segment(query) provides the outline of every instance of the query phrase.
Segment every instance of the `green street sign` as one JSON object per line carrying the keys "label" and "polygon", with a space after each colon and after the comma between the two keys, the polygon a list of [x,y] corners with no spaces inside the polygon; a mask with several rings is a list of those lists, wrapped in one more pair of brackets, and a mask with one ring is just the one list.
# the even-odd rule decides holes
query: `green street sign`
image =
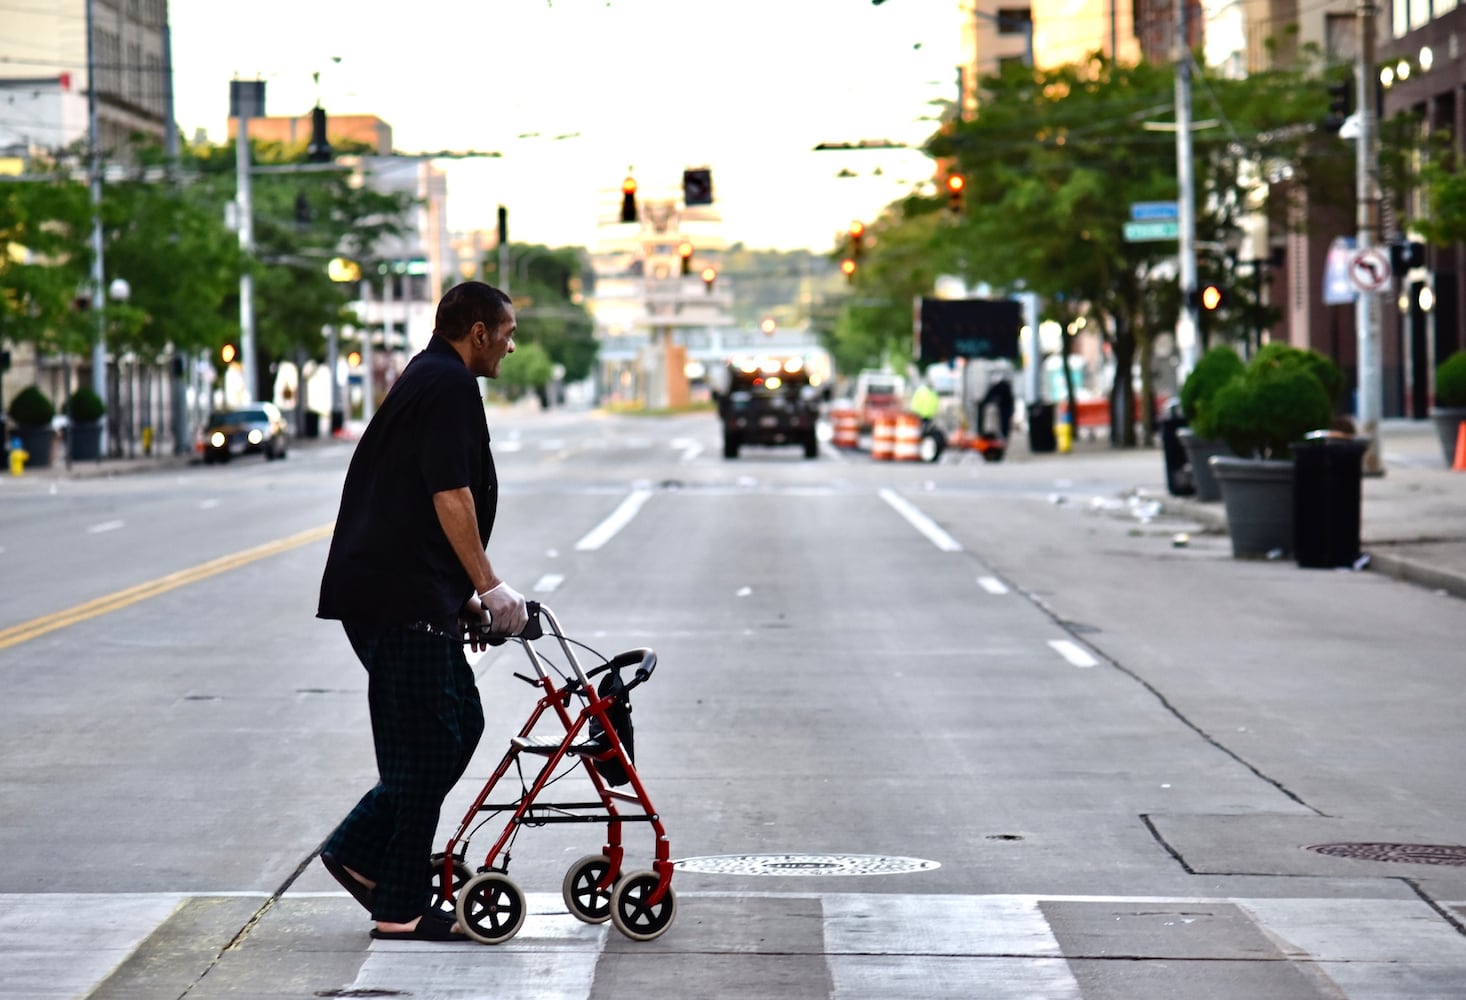
{"label": "green street sign", "polygon": [[1128,222],[1124,223],[1124,240],[1129,242],[1172,240],[1177,239],[1179,234],[1179,223],[1175,220]]}

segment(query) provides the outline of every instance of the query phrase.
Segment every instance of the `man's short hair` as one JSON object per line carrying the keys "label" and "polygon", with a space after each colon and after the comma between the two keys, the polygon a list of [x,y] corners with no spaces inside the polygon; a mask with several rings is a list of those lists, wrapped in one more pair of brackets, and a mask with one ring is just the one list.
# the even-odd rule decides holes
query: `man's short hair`
{"label": "man's short hair", "polygon": [[437,306],[434,333],[452,342],[460,341],[466,336],[476,322],[483,322],[490,331],[497,331],[507,318],[507,306],[513,304],[510,296],[502,290],[479,281],[466,281],[453,287],[446,292]]}

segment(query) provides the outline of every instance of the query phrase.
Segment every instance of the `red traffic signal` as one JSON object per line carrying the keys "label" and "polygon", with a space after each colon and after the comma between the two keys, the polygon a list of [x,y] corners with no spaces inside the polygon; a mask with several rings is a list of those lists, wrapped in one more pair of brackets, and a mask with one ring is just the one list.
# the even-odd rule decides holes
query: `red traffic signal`
{"label": "red traffic signal", "polygon": [[705,267],[701,273],[702,280],[704,281],[707,293],[711,294],[717,274],[716,270],[711,267]]}
{"label": "red traffic signal", "polygon": [[863,252],[863,240],[865,229],[864,223],[856,221],[850,225],[849,232],[851,244],[852,254],[858,261]]}
{"label": "red traffic signal", "polygon": [[858,266],[857,262],[851,258],[847,258],[841,261],[840,269],[845,275],[849,283],[853,283]]}
{"label": "red traffic signal", "polygon": [[620,219],[621,223],[634,223],[638,221],[636,198],[637,184],[633,177],[627,175],[622,186],[623,198]]}
{"label": "red traffic signal", "polygon": [[681,273],[684,277],[690,274],[691,260],[694,250],[693,246],[689,241],[684,241],[679,246],[678,250],[681,261]]}
{"label": "red traffic signal", "polygon": [[949,206],[954,213],[961,213],[963,209],[963,194],[965,187],[965,179],[959,174],[949,174],[945,182],[948,194]]}

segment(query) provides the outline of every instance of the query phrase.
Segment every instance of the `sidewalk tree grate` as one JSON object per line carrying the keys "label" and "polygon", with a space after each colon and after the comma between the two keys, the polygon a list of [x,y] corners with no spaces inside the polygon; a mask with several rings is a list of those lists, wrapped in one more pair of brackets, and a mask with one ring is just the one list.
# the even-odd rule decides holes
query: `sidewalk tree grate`
{"label": "sidewalk tree grate", "polygon": [[859,876],[901,874],[935,870],[940,867],[940,862],[907,857],[836,854],[747,854],[687,858],[673,861],[677,870],[707,874],[773,876]]}
{"label": "sidewalk tree grate", "polygon": [[1450,866],[1466,866],[1466,846],[1456,845],[1405,844],[1397,843],[1330,843],[1305,846],[1307,850],[1326,855],[1365,861],[1407,863]]}

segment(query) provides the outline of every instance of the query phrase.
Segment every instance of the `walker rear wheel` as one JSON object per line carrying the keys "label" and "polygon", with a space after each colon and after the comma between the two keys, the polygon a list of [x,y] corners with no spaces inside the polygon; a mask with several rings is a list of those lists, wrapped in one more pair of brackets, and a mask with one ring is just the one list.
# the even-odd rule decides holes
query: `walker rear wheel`
{"label": "walker rear wheel", "polygon": [[610,863],[608,856],[598,854],[584,857],[575,862],[567,872],[562,885],[563,898],[569,910],[577,919],[590,924],[603,923],[611,918],[610,898],[615,888],[602,890],[595,888],[605,879]]}
{"label": "walker rear wheel", "polygon": [[497,872],[486,872],[478,875],[468,881],[457,895],[455,911],[459,924],[470,938],[483,944],[499,944],[511,938],[521,929],[526,913],[525,898],[520,889],[506,876]]}
{"label": "walker rear wheel", "polygon": [[[453,904],[449,902],[449,894],[443,891],[443,865],[446,855],[440,852],[431,856],[429,870],[429,881],[431,892],[428,908],[448,912],[453,912]],[[473,872],[465,862],[457,858],[453,860],[451,894],[454,900],[463,886],[472,878]]]}
{"label": "walker rear wheel", "polygon": [[660,884],[659,876],[651,871],[641,871],[626,875],[610,893],[610,914],[612,923],[627,937],[639,941],[652,940],[665,932],[675,917],[676,904],[674,890],[669,886],[659,902],[653,906],[647,902]]}

